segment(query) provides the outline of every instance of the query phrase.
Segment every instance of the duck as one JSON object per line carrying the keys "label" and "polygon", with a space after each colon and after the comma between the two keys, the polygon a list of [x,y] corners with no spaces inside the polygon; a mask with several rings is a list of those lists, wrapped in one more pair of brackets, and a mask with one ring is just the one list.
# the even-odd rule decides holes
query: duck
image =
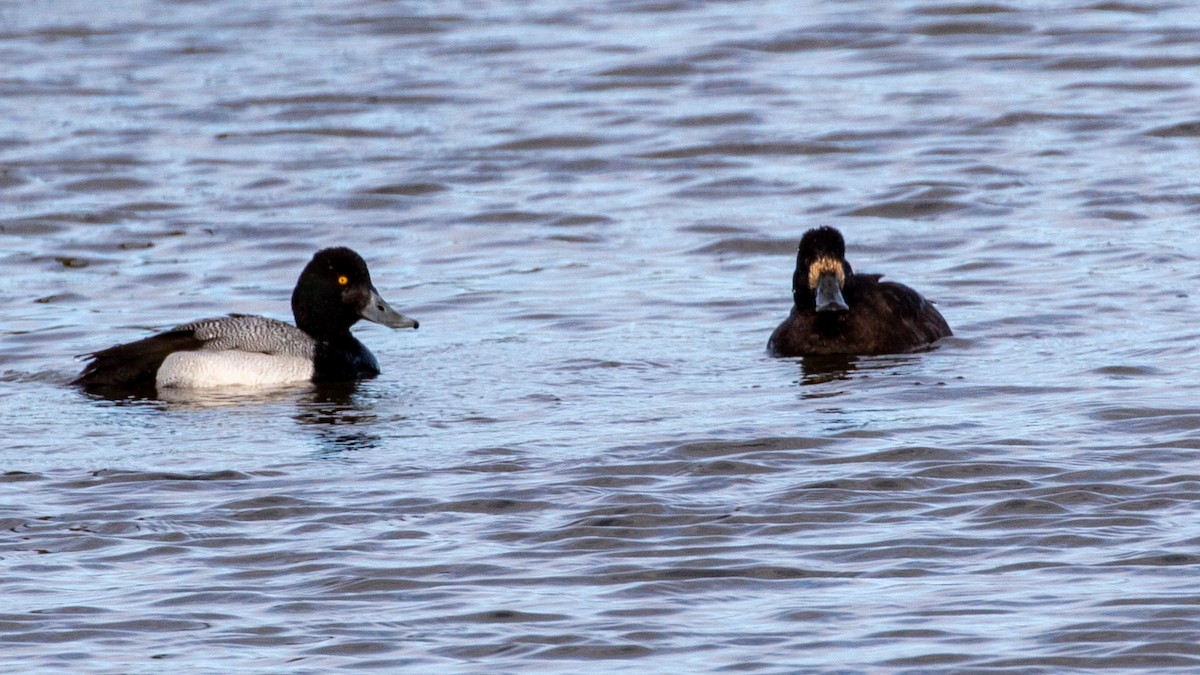
{"label": "duck", "polygon": [[846,259],[844,237],[835,227],[821,226],[807,231],[801,238],[792,285],[794,304],[789,315],[773,332],[768,341],[768,353],[781,357],[837,355],[873,355],[907,353],[930,348],[937,340],[952,335],[950,327],[935,305],[912,288],[896,282],[882,281],[880,274],[856,274]]}
{"label": "duck", "polygon": [[296,325],[258,315],[234,314],[192,321],[148,337],[81,356],[89,362],[71,384],[95,394],[149,396],[162,390],[198,390],[240,386],[269,387],[304,382],[342,382],[373,378],[381,372],[377,359],[349,330],[360,318],[392,328],[419,328],[419,322],[393,309],[375,289],[365,260],[351,248],[335,247],[317,251],[301,272],[290,299]]}

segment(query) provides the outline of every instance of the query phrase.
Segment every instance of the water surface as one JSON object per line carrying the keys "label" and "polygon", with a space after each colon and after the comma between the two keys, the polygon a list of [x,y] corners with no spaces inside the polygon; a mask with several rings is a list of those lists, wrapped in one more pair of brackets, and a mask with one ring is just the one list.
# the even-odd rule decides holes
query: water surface
{"label": "water surface", "polygon": [[[0,659],[9,669],[93,672],[326,672],[335,668],[525,672],[1057,672],[1111,669],[1193,672],[1200,664],[1200,553],[1196,317],[1200,18],[1183,3],[698,2],[106,2],[42,0],[0,7],[0,250],[7,273],[0,278],[0,561]],[[82,367],[74,356],[193,319],[237,310],[287,319],[291,285],[314,249],[331,244],[359,249],[391,304],[422,321],[417,333],[359,327],[385,373],[359,386],[117,402],[92,399],[65,385]],[[766,357],[766,338],[788,311],[796,242],[807,227],[840,227],[857,271],[884,272],[935,299],[957,334],[929,353],[820,361]]]}

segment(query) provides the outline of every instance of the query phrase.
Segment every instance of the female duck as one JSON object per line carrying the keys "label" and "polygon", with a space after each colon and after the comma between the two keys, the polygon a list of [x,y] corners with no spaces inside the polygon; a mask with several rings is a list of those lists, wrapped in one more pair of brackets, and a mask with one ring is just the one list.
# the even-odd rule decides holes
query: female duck
{"label": "female duck", "polygon": [[260,316],[237,314],[195,321],[135,342],[119,345],[87,355],[90,362],[73,382],[94,393],[149,395],[162,388],[197,389],[230,386],[269,386],[305,381],[323,382],[353,380],[378,376],[379,364],[369,350],[351,334],[350,327],[362,318],[393,328],[418,328],[418,322],[395,311],[383,300],[372,284],[366,262],[351,249],[340,247],[318,251],[300,274],[291,299],[296,326]]}
{"label": "female duck", "polygon": [[934,306],[913,289],[898,283],[880,281],[881,275],[855,274],[846,259],[843,236],[834,228],[828,226],[809,230],[801,239],[793,282],[794,305],[788,318],[775,329],[768,342],[768,350],[773,356],[842,355],[867,355],[910,352],[927,347],[936,340],[953,334],[946,321]]}

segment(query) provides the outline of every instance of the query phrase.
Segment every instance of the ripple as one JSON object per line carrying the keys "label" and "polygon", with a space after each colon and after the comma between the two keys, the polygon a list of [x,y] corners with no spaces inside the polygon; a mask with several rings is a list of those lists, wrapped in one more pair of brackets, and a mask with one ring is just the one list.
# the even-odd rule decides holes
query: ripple
{"label": "ripple", "polygon": [[686,159],[710,156],[766,156],[811,155],[855,152],[852,148],[840,144],[815,142],[728,142],[675,148],[639,154],[639,157],[650,159]]}
{"label": "ripple", "polygon": [[1200,121],[1189,121],[1152,129],[1145,132],[1146,135],[1163,138],[1195,137],[1200,135]]}
{"label": "ripple", "polygon": [[846,211],[842,215],[850,216],[909,219],[934,216],[970,208],[969,204],[957,201],[915,198],[880,202]]}
{"label": "ripple", "polygon": [[570,150],[595,147],[609,142],[600,137],[584,135],[559,135],[557,136],[542,136],[511,141],[493,146],[493,150],[510,151]]}

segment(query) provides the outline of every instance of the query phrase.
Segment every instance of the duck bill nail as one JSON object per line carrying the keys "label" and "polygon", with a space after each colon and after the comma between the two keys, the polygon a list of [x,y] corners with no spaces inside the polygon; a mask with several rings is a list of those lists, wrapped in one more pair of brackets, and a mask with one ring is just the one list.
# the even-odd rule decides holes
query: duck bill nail
{"label": "duck bill nail", "polygon": [[822,273],[818,278],[815,293],[816,312],[846,312],[849,308],[842,295],[836,274],[831,273]]}
{"label": "duck bill nail", "polygon": [[392,328],[418,328],[419,324],[416,320],[408,317],[393,309],[373,288],[368,303],[360,312],[360,316],[365,319]]}

